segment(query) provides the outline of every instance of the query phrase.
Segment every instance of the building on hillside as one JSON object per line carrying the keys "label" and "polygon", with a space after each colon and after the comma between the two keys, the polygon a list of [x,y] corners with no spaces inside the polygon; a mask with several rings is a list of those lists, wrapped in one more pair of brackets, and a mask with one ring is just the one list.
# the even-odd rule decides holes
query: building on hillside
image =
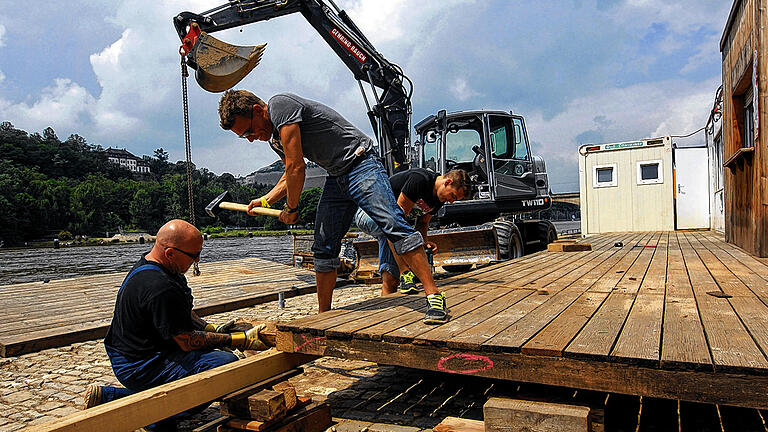
{"label": "building on hillside", "polygon": [[670,136],[627,142],[583,145],[579,149],[579,161],[581,228],[582,235],[612,232],[665,231],[680,229],[710,228],[709,195],[709,158],[706,146],[690,147],[677,147]]}
{"label": "building on hillside", "polygon": [[146,173],[150,173],[150,167],[146,160],[135,156],[124,148],[122,149],[114,149],[110,147],[105,152],[108,160],[112,163],[126,167],[132,172],[145,174]]}
{"label": "building on hillside", "polygon": [[768,17],[768,0],[734,0],[720,43],[720,50],[722,54],[723,139],[724,189],[725,237],[727,241],[736,245],[757,256],[768,258],[768,137],[764,130],[768,103]]}

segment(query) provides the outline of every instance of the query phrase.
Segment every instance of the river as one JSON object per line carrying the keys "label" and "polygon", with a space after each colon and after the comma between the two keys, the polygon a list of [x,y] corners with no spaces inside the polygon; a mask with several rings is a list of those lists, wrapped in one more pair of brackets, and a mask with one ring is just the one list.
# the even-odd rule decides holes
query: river
{"label": "river", "polygon": [[[121,244],[119,245],[79,247],[67,247],[59,249],[47,248],[12,249],[0,249],[0,285],[68,278],[103,273],[109,273],[129,270],[141,255],[151,249],[152,244]],[[292,259],[293,241],[290,235],[285,236],[226,238],[210,239],[205,242],[201,257],[201,261],[215,261],[257,257],[289,265]]]}

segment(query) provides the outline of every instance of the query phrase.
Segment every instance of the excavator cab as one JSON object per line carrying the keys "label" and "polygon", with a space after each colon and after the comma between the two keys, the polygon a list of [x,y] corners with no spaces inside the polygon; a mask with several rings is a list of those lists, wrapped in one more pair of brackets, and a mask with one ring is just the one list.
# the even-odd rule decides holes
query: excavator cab
{"label": "excavator cab", "polygon": [[447,114],[443,110],[436,116],[429,116],[415,126],[418,139],[417,159],[413,164],[443,174],[453,169],[465,169],[475,183],[472,198],[445,205],[438,216],[441,224],[454,222],[464,225],[468,223],[489,222],[505,213],[520,213],[550,208],[551,203],[545,165],[541,158],[532,156],[523,117],[502,111],[465,111]]}

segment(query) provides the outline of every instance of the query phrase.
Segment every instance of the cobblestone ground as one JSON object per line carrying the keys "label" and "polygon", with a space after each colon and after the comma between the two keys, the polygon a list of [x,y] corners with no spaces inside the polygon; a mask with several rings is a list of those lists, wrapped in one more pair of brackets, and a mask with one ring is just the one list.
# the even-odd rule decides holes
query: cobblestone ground
{"label": "cobblestone ground", "polygon": [[[300,395],[311,396],[316,400],[326,399],[331,406],[333,415],[340,423],[335,426],[337,432],[362,430],[414,432],[431,428],[447,415],[480,419],[482,404],[492,384],[475,380],[465,384],[460,377],[444,381],[444,376],[410,369],[382,366],[371,363],[330,358],[323,358],[304,366],[305,373],[291,379]],[[79,411],[83,392],[88,384],[117,385],[101,340],[97,340],[10,358],[0,358],[0,432],[17,430],[56,419]],[[316,297],[312,294],[286,299],[286,308],[280,310],[275,302],[206,317],[211,322],[221,322],[238,317],[254,319],[289,320],[316,313]],[[334,301],[335,306],[355,303],[379,295],[379,285],[353,285],[335,290]],[[180,431],[190,430],[217,416],[218,409],[214,406],[201,414],[181,423]]]}

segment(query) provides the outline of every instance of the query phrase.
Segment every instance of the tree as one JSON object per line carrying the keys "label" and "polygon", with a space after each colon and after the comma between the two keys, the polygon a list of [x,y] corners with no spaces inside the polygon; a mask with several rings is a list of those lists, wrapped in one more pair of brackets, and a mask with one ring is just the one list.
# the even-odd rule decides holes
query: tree
{"label": "tree", "polygon": [[164,151],[165,150],[161,147],[154,151],[154,156],[157,160],[162,161],[164,162],[168,160],[169,156],[168,152]]}
{"label": "tree", "polygon": [[301,193],[298,206],[299,210],[299,216],[303,224],[314,223],[317,209],[318,203],[322,194],[322,189],[318,187],[305,190]]}

